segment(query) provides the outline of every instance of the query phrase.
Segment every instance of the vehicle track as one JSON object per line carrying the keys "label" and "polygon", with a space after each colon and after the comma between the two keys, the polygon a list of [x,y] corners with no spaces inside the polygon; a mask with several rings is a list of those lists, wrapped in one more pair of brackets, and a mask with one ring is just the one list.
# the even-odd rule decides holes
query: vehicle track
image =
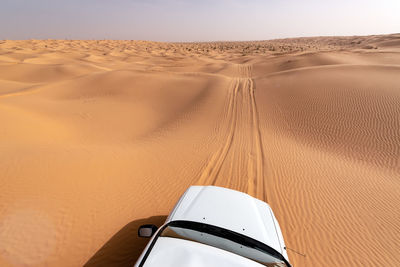
{"label": "vehicle track", "polygon": [[224,140],[215,153],[213,153],[200,175],[198,184],[205,185],[219,185],[245,191],[251,195],[267,201],[267,197],[264,178],[264,154],[262,145],[261,134],[259,123],[259,117],[256,104],[254,83],[251,77],[252,69],[252,65],[242,64],[237,64],[237,76],[232,78],[228,93],[225,119],[222,123],[225,127]]}

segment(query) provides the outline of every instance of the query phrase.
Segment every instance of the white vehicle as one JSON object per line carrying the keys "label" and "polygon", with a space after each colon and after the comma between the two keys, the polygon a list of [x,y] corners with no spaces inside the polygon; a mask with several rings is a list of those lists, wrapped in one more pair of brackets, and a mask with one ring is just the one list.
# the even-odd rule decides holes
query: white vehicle
{"label": "white vehicle", "polygon": [[198,267],[205,266],[210,267],[214,266],[221,267],[259,267],[266,266],[291,267],[288,258],[281,230],[273,213],[268,204],[241,192],[214,186],[191,186],[180,199],[162,227],[158,228],[153,225],[142,225],[137,232],[140,237],[152,237],[148,244],[136,263],[134,267]]}

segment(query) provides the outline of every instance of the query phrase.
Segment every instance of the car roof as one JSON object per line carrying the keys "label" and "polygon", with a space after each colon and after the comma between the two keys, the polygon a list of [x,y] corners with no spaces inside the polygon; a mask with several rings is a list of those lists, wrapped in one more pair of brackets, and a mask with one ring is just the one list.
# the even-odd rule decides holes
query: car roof
{"label": "car roof", "polygon": [[241,192],[225,188],[213,186],[191,186],[181,198],[167,219],[167,222],[178,220],[182,220],[200,222],[213,225],[239,233],[248,236],[265,244],[273,248],[282,254],[287,257],[281,232],[278,224],[268,204],[249,195]]}

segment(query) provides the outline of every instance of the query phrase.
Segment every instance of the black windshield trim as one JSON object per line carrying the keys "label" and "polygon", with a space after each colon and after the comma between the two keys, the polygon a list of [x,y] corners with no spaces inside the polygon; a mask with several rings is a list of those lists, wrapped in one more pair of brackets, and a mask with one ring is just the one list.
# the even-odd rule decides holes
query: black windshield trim
{"label": "black windshield trim", "polygon": [[250,247],[263,251],[284,262],[288,267],[292,267],[290,263],[287,261],[283,255],[273,248],[261,242],[239,233],[226,229],[212,225],[208,224],[191,221],[178,220],[170,222],[165,225],[158,231],[156,235],[138,267],[142,267],[150,253],[158,238],[167,227],[177,227],[199,231],[203,232],[227,239],[244,245]]}

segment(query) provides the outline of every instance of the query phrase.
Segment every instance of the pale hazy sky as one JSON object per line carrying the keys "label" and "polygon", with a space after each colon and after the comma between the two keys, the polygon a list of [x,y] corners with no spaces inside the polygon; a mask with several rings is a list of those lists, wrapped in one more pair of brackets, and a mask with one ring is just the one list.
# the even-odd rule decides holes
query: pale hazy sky
{"label": "pale hazy sky", "polygon": [[0,0],[0,39],[65,39],[123,39],[169,41],[252,40],[261,40],[286,37],[330,35],[362,35],[400,32],[400,0],[334,0],[330,1],[318,0],[173,0]]}

